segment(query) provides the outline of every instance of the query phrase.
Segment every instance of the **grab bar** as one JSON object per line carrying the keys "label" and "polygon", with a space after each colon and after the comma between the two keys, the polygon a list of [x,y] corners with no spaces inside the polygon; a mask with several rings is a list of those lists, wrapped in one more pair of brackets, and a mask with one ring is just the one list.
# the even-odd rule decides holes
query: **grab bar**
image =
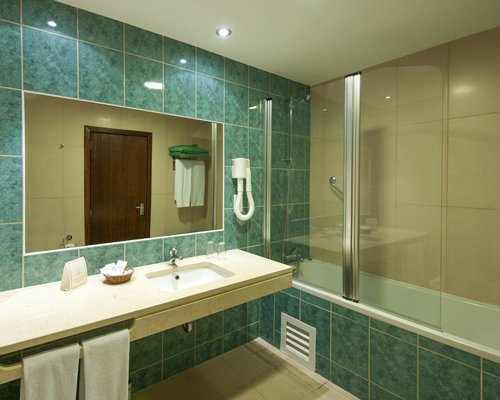
{"label": "grab bar", "polygon": [[343,189],[339,187],[336,183],[336,178],[335,176],[331,176],[329,179],[330,188],[333,189],[334,192],[337,197],[342,201],[344,200],[344,194]]}

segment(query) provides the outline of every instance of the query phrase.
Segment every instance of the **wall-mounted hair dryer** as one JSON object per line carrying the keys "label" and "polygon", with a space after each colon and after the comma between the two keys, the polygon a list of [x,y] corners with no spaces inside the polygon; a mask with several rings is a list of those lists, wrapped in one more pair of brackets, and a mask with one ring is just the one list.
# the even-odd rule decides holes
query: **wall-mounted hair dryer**
{"label": "wall-mounted hair dryer", "polygon": [[[249,159],[241,158],[232,159],[232,175],[233,179],[237,179],[237,193],[234,198],[234,212],[239,220],[245,221],[249,220],[253,216],[255,208],[254,202],[252,194],[251,179],[250,163]],[[248,201],[249,210],[248,210],[247,214],[242,214],[243,206],[243,180],[246,179],[246,190]]]}

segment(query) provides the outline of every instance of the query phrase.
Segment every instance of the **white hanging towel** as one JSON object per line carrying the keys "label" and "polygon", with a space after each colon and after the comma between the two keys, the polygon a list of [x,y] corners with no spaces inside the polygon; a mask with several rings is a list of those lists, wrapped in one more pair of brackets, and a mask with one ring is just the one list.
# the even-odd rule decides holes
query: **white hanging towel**
{"label": "white hanging towel", "polygon": [[174,197],[176,204],[177,208],[190,207],[191,191],[192,161],[190,160],[175,159],[175,166]]}
{"label": "white hanging towel", "polygon": [[192,161],[191,186],[191,206],[204,206],[205,188],[205,165],[204,161]]}
{"label": "white hanging towel", "polygon": [[83,354],[80,371],[79,400],[127,400],[128,396],[129,350],[130,344],[128,328],[117,332],[102,336],[82,342]]}
{"label": "white hanging towel", "polygon": [[23,360],[23,376],[21,381],[20,400],[52,399],[53,400],[75,400],[77,392],[78,368],[80,350],[80,346],[77,344],[26,357]]}

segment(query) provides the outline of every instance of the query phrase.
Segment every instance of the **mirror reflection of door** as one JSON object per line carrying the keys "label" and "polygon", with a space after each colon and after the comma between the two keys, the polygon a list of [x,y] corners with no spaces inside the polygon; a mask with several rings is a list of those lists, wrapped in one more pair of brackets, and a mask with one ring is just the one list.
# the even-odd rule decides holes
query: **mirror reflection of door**
{"label": "mirror reflection of door", "polygon": [[85,126],[85,230],[85,238],[86,244],[96,244],[146,238],[150,237],[152,133]]}

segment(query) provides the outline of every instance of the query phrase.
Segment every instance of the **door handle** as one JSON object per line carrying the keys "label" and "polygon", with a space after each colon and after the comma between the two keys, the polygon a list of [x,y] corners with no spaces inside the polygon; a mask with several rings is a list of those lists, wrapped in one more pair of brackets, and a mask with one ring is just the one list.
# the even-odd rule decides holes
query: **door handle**
{"label": "door handle", "polygon": [[135,208],[139,210],[139,213],[142,217],[144,214],[144,210],[145,208],[144,203],[140,203],[140,205],[135,207]]}

